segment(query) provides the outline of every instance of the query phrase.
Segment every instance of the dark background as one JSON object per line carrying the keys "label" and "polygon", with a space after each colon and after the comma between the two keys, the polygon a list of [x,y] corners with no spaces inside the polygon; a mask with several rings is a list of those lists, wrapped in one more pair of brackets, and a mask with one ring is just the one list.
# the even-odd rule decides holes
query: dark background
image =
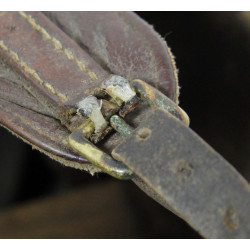
{"label": "dark background", "polygon": [[[4,129],[0,127],[0,238],[199,238],[199,235],[184,222],[149,198],[132,183],[119,181],[105,175],[91,176],[81,171],[63,167],[30,147]],[[177,66],[179,70],[179,82],[181,87],[180,106],[188,113],[191,120],[190,127],[195,131],[232,164],[250,182],[249,156],[250,152],[249,127],[249,77],[250,35],[250,12],[137,12],[138,15],[154,26],[155,30],[164,37],[176,58]]]}

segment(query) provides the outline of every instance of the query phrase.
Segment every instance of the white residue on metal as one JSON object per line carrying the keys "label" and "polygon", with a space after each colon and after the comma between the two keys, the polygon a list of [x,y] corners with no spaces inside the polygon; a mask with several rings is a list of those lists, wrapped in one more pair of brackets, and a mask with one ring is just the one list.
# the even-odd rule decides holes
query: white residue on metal
{"label": "white residue on metal", "polygon": [[105,129],[107,126],[107,122],[104,118],[101,112],[101,109],[102,103],[99,103],[96,97],[95,97],[91,95],[81,100],[77,105],[79,110],[83,112],[83,114],[87,116],[94,122],[95,126],[95,133],[98,133]]}
{"label": "white residue on metal", "polygon": [[131,100],[136,94],[131,88],[129,82],[124,78],[120,76],[116,75],[112,75],[111,78],[106,81],[102,83],[102,87],[105,88],[108,94],[113,97],[117,97],[121,99],[122,101],[127,102]]}

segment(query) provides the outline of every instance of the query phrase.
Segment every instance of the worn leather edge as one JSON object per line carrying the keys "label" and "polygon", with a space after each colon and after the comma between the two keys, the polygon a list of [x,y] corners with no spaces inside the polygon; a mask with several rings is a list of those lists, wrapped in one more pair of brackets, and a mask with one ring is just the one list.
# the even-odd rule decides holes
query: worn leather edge
{"label": "worn leather edge", "polygon": [[[46,15],[60,28],[73,39],[95,59],[99,64],[112,73],[121,75],[129,80],[137,78],[141,79],[145,81],[159,89],[171,99],[177,103],[179,92],[177,71],[173,54],[164,39],[155,31],[153,27],[134,13],[128,12],[45,12]],[[131,55],[132,60],[132,65],[127,61]],[[139,67],[141,62],[143,65],[143,70]],[[144,60],[146,57],[148,61],[146,65]],[[137,64],[133,65],[133,59]],[[123,66],[117,69],[117,65]],[[134,70],[131,73],[130,69]]]}
{"label": "worn leather edge", "polygon": [[[58,161],[64,165],[83,170],[89,171],[92,175],[96,172],[100,172],[100,170],[94,166],[90,164],[84,159],[76,153],[67,145],[63,145],[60,139],[60,134],[66,132],[66,130],[58,133],[56,127],[55,128],[51,127],[50,132],[46,131],[45,132],[46,128],[41,126],[37,127],[35,120],[32,122],[29,121],[25,122],[29,116],[40,117],[46,118],[49,121],[55,118],[47,117],[31,110],[26,109],[26,110],[25,113],[27,117],[23,117],[22,113],[25,109],[13,103],[9,103],[9,105],[7,101],[0,100],[0,104],[1,108],[0,113],[0,117],[1,125],[13,134],[36,149],[44,153],[53,159]],[[51,138],[46,139],[46,137],[50,133],[55,137],[59,139],[56,142],[55,139]],[[33,131],[29,134],[25,133],[27,129]],[[37,134],[37,137],[32,136],[33,134]],[[59,121],[55,121],[58,125]],[[59,148],[58,143],[61,143]],[[56,131],[52,132],[54,128]],[[57,137],[55,132],[57,132]]]}
{"label": "worn leather edge", "polygon": [[[163,48],[163,52],[164,50],[164,48],[169,56],[170,60],[170,62],[172,67],[173,77],[175,81],[175,97],[173,98],[169,98],[172,99],[175,103],[179,104],[179,91],[180,89],[178,77],[178,70],[176,64],[175,57],[171,50],[171,48],[167,45],[167,41],[154,29],[154,25],[149,23],[141,18],[135,13],[131,12],[126,12],[127,16],[128,14],[128,19],[130,19],[130,16],[134,15],[142,25],[143,28],[143,26],[145,27],[149,26],[149,27],[148,31],[152,34],[149,34],[153,36],[159,41],[159,43]],[[157,89],[161,90],[165,95],[167,93],[163,90],[165,89]]]}
{"label": "worn leather edge", "polygon": [[[49,156],[52,157],[51,155],[55,155],[56,148],[46,149],[48,148],[42,146],[43,142],[39,144],[36,140],[32,140],[37,138],[36,137],[36,133],[33,134],[33,138],[33,139],[24,136],[20,132],[22,128],[21,122],[20,124],[15,124],[18,125],[14,128],[12,127],[13,132],[17,135],[18,133],[26,142],[30,140],[29,144],[31,144],[35,143],[35,147],[37,147],[41,150],[39,151],[43,151],[47,154],[52,154]],[[156,32],[147,24],[134,14],[132,13],[125,13],[125,15],[132,16],[132,20],[133,19],[137,20],[139,22],[143,23],[143,32],[149,32],[146,30],[150,29],[150,35],[155,39],[157,35],[158,36],[157,39],[162,39],[161,44],[162,46],[163,44],[163,40],[160,36],[156,34]],[[34,24],[31,18],[26,24],[30,29],[33,33],[35,31],[29,26],[31,25],[35,26],[35,28],[39,27],[39,22],[37,19]],[[67,157],[65,153],[64,157],[56,156],[54,157],[59,157],[57,160],[61,162]],[[46,21],[46,17],[44,18],[39,14],[35,14],[36,17],[38,15],[39,18],[42,18],[42,22]],[[64,165],[72,165],[69,160],[65,160],[68,162]],[[22,14],[24,17],[26,19],[30,13],[26,14]],[[26,111],[25,107],[22,112],[26,112]],[[18,15],[18,19],[22,20]],[[52,27],[53,23],[52,26],[49,23],[48,25]],[[167,48],[166,44],[165,43],[165,48]],[[5,124],[5,127],[7,127],[7,124]],[[83,163],[87,162],[85,161],[86,162],[81,162]],[[129,28],[132,29],[132,27]],[[167,50],[164,51],[167,52]],[[30,136],[32,136],[31,133]],[[55,121],[58,122],[60,121]]]}
{"label": "worn leather edge", "polygon": [[[150,114],[131,135],[125,138],[123,142],[111,154],[118,160],[124,163],[140,178],[144,181],[149,195],[181,217],[202,235],[209,238],[246,238],[250,236],[249,210],[250,204],[250,187],[248,182],[238,173],[234,167],[215,151],[194,132],[170,114],[163,110],[158,109]],[[144,191],[146,187],[135,181]]]}
{"label": "worn leather edge", "polygon": [[20,139],[25,143],[26,143],[32,147],[32,149],[38,150],[40,152],[46,155],[53,160],[54,160],[60,163],[65,166],[74,168],[80,170],[89,172],[92,175],[101,172],[99,168],[97,168],[93,165],[89,163],[81,164],[74,161],[67,160],[62,157],[54,155],[45,150],[40,147],[36,146],[29,141],[24,138],[25,137],[20,136],[12,130],[2,124],[0,124],[0,126],[4,128],[13,135],[19,139]]}

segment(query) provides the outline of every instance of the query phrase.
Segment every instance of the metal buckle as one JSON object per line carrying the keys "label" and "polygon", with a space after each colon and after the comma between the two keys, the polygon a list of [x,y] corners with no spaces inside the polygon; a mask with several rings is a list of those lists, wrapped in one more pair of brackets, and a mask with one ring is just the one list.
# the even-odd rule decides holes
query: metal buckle
{"label": "metal buckle", "polygon": [[[92,89],[88,91],[89,96],[87,98],[91,97],[93,102],[87,102],[86,98],[79,105],[79,111],[84,115],[89,117],[89,119],[69,135],[68,141],[70,146],[91,163],[98,167],[104,172],[116,178],[125,180],[133,178],[133,172],[123,163],[116,160],[95,146],[91,141],[95,143],[101,140],[113,129],[117,131],[121,136],[126,137],[130,135],[134,128],[127,124],[123,119],[127,114],[135,109],[142,102],[146,103],[155,109],[163,109],[167,111],[183,122],[188,126],[189,124],[189,119],[187,115],[179,106],[153,87],[141,80],[134,80],[130,83],[125,79],[119,76],[113,75],[110,80],[106,82],[99,88]],[[107,106],[109,106],[104,114],[100,114],[100,107],[104,101]],[[98,103],[94,103],[93,98],[101,98],[101,104],[98,108]],[[109,99],[108,102],[104,98]]]}

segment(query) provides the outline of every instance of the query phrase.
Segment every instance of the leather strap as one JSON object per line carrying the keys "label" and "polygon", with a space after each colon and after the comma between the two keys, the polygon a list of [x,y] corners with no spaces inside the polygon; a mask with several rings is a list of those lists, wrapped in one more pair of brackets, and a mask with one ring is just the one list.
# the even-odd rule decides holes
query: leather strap
{"label": "leather strap", "polygon": [[[9,129],[34,147],[66,165],[88,170],[92,173],[98,171],[92,166],[87,168],[87,161],[69,147],[66,139],[71,132],[62,125],[67,118],[68,105],[84,95],[87,89],[99,86],[112,72],[123,76],[127,79],[139,78],[155,86],[174,101],[178,102],[178,87],[174,60],[167,45],[154,31],[151,27],[132,13],[104,13],[54,12],[45,14],[37,12],[3,12],[0,16],[0,124]],[[249,184],[221,157],[187,127],[162,110],[158,110],[139,125],[138,129],[115,150],[114,155],[125,163],[137,175],[132,179],[142,189],[159,202],[180,216],[205,237],[215,238],[249,238]],[[116,134],[98,146],[109,153],[117,143],[121,142],[121,138]],[[151,109],[143,109],[134,112],[128,118],[136,127]],[[136,134],[144,127],[148,128],[139,135]]]}
{"label": "leather strap", "polygon": [[[250,238],[250,220],[249,216],[250,208],[250,187],[247,181],[226,161],[206,143],[190,129],[166,111],[157,109],[148,116],[132,134],[128,137],[113,151],[112,155],[118,160],[126,164],[137,176],[134,180],[139,186],[160,203],[181,217],[203,236],[209,238]],[[138,180],[139,177],[142,181]]]}
{"label": "leather strap", "polygon": [[[86,90],[96,87],[112,73],[116,73],[128,79],[139,78],[157,87],[171,99],[176,102],[178,101],[178,83],[175,65],[172,55],[164,40],[144,21],[135,14],[128,12],[49,12],[45,14],[40,12],[0,12],[0,124],[36,148],[65,165],[80,169],[84,169],[93,174],[100,170],[87,162],[83,157],[69,147],[66,139],[70,133],[73,121],[69,124],[70,108],[78,98],[84,98]],[[102,143],[102,150],[109,153],[117,141],[117,137],[111,136],[106,142]]]}

